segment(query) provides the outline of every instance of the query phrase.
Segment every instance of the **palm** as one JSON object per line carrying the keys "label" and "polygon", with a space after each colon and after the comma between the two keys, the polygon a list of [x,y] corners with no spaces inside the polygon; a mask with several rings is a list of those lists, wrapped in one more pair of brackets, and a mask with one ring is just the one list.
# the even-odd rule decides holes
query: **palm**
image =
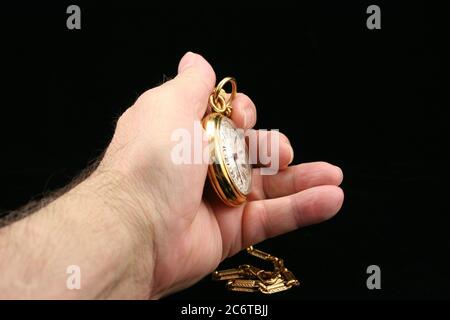
{"label": "palm", "polygon": [[[223,259],[236,253],[246,247],[270,237],[293,230],[303,225],[319,222],[327,218],[338,210],[342,201],[341,191],[335,186],[341,182],[342,177],[339,172],[334,166],[325,163],[317,162],[288,167],[275,176],[262,176],[254,169],[253,180],[253,189],[246,204],[238,207],[229,207],[223,204],[208,186],[204,196],[191,222],[186,224],[187,235],[177,239],[173,249],[179,251],[178,257],[184,256],[186,260],[181,264],[174,265],[173,273],[184,279],[189,278],[194,282],[214,270]],[[286,183],[296,179],[300,179],[298,183]]]}

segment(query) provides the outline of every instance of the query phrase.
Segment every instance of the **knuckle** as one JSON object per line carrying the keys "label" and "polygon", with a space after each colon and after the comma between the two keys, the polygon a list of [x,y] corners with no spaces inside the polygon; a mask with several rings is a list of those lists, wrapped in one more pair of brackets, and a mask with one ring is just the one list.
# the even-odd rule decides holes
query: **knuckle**
{"label": "knuckle", "polygon": [[134,106],[132,106],[125,110],[119,117],[117,121],[116,127],[119,129],[122,128],[129,126],[130,123],[133,122],[134,114],[135,111]]}
{"label": "knuckle", "polygon": [[186,72],[183,76],[183,82],[187,85],[180,86],[180,89],[184,90],[188,90],[191,91],[192,89],[196,92],[212,92],[213,90],[214,83],[213,82],[209,83],[209,81],[196,72]]}
{"label": "knuckle", "polygon": [[160,87],[156,87],[148,90],[141,94],[137,99],[134,105],[137,106],[146,105],[150,105],[154,103],[155,99],[158,94],[160,90]]}

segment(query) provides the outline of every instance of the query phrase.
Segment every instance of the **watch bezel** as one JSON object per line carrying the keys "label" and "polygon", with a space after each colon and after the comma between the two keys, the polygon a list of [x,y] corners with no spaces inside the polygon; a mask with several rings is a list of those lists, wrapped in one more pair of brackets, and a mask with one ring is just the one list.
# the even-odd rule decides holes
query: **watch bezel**
{"label": "watch bezel", "polygon": [[247,195],[241,192],[235,184],[230,176],[224,160],[222,149],[220,143],[220,124],[222,117],[227,117],[218,113],[211,113],[203,119],[202,123],[207,135],[210,148],[209,149],[210,163],[208,167],[208,175],[212,185],[220,199],[226,204],[230,206],[238,206],[247,201]]}

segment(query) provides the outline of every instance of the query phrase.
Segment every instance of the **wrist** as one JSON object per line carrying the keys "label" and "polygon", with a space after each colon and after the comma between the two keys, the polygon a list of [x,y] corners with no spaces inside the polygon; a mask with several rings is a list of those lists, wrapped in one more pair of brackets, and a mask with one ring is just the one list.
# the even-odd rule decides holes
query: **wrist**
{"label": "wrist", "polygon": [[111,261],[104,261],[107,272],[116,275],[115,279],[110,280],[115,283],[114,292],[109,292],[108,297],[147,298],[151,291],[154,265],[153,222],[150,214],[153,210],[152,202],[146,197],[142,196],[133,180],[118,172],[103,170],[95,170],[91,176],[64,195],[62,201],[77,202],[81,204],[83,208],[74,217],[76,225],[84,226],[83,237],[96,241],[103,242],[96,250],[105,250],[100,254],[105,257],[110,257]]}
{"label": "wrist", "polygon": [[[26,298],[81,298],[85,299],[100,298],[148,298],[152,290],[153,260],[153,242],[151,234],[151,223],[134,219],[142,214],[137,212],[128,188],[124,188],[126,182],[118,175],[95,172],[91,176],[67,192],[38,211],[0,230],[0,252],[1,256],[0,269],[5,278],[1,285],[0,296],[11,298],[17,297]],[[69,275],[65,272],[73,265],[78,267],[81,287],[70,291],[67,282]],[[141,227],[145,224],[148,229],[146,235]]]}

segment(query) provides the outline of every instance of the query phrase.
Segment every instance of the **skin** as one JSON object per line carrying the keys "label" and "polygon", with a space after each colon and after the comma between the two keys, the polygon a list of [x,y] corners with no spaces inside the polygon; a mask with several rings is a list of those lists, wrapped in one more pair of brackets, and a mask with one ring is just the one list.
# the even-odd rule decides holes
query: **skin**
{"label": "skin", "polygon": [[[213,69],[199,54],[187,53],[179,63],[178,74],[174,79],[146,92],[119,118],[113,138],[97,168],[87,178],[32,214],[0,229],[0,298],[31,298],[84,299],[101,298],[156,299],[191,285],[215,269],[222,260],[255,243],[292,230],[328,219],[338,212],[343,202],[343,193],[339,186],[343,178],[342,171],[337,167],[324,162],[307,163],[291,166],[293,151],[286,136],[280,134],[280,172],[273,176],[261,176],[258,169],[253,169],[253,186],[248,203],[234,208],[224,206],[206,185],[207,165],[176,165],[169,158],[174,143],[170,139],[173,129],[184,128],[193,132],[193,122],[202,119],[207,109],[207,101],[216,81]],[[256,123],[256,107],[246,95],[239,93],[234,101],[232,118],[238,127],[249,129]],[[81,290],[70,290],[65,286],[68,276],[66,272],[68,265],[78,265],[81,269]]]}

